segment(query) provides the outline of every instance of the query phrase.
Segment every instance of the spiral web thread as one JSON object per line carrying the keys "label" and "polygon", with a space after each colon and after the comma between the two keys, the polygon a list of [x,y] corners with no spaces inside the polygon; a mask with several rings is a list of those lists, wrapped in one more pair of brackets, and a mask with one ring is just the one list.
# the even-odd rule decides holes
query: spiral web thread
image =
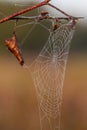
{"label": "spiral web thread", "polygon": [[69,23],[61,25],[55,32],[50,32],[50,35],[47,41],[39,55],[33,63],[30,68],[32,76],[36,90],[38,99],[39,106],[40,120],[41,126],[41,130],[60,130],[60,125],[61,111],[62,95],[64,78],[66,66],[68,56],[69,52],[70,44],[74,31],[74,28],[72,27],[72,23],[69,22]]}

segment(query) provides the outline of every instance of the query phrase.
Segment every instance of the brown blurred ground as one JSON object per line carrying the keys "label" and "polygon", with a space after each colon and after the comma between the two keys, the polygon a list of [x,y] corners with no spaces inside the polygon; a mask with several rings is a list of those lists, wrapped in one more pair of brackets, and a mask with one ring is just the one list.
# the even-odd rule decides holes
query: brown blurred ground
{"label": "brown blurred ground", "polygon": [[[39,119],[38,106],[36,94],[34,85],[30,74],[28,70],[21,67],[16,60],[12,57],[0,56],[0,130],[40,130],[40,124]],[[74,55],[76,56],[71,56],[69,57],[67,67],[65,79],[63,93],[62,116],[61,125],[63,130],[86,130],[87,128],[87,63],[86,56],[78,56]]]}

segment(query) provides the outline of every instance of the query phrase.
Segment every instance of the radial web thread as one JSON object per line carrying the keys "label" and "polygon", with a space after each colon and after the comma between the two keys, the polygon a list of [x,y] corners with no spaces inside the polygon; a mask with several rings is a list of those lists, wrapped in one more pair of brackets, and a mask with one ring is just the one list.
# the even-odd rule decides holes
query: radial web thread
{"label": "radial web thread", "polygon": [[50,32],[50,35],[47,41],[39,55],[30,67],[31,73],[33,79],[37,94],[39,106],[40,120],[41,126],[41,130],[60,130],[60,126],[61,110],[62,96],[63,84],[65,72],[68,55],[70,46],[70,42],[72,38],[74,32],[74,28],[72,27],[72,23],[69,22],[69,23],[61,25],[55,32]]}

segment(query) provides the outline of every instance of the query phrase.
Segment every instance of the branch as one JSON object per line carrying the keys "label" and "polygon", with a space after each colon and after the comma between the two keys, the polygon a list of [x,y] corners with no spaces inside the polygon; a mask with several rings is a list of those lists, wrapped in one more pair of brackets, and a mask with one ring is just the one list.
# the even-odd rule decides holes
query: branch
{"label": "branch", "polygon": [[[21,19],[23,18],[18,18],[17,16],[25,13],[32,10],[45,5],[49,5],[51,7],[55,9],[63,14],[69,18],[64,18],[65,19],[69,19],[67,20],[72,19],[79,19],[83,17],[74,17],[69,15],[55,6],[49,3],[49,1],[52,1],[50,0],[44,0],[44,1],[40,3],[33,6],[29,7],[17,12],[10,15],[6,17],[1,19],[0,22],[1,23],[3,23],[9,20],[14,19],[12,20],[17,19]],[[59,18],[62,19],[63,19],[63,18]],[[27,19],[27,18],[26,17],[26,19]]]}
{"label": "branch", "polygon": [[32,10],[47,4],[50,0],[44,0],[44,1],[40,3],[33,6],[29,7],[17,12],[10,15],[0,20],[0,23],[3,23],[11,19],[12,19],[12,18],[25,13]]}
{"label": "branch", "polygon": [[63,14],[71,19],[71,18],[75,18],[72,16],[71,16],[65,12],[60,9],[49,3],[48,4],[49,6],[55,9]]}
{"label": "branch", "polygon": [[[68,17],[54,17],[47,15],[45,15],[41,16],[43,15],[33,16],[23,16],[19,15],[21,16],[17,16],[10,19],[11,20],[40,20],[38,21],[47,19],[52,20],[56,19],[57,20],[63,20],[61,19],[65,20],[63,19],[68,20],[72,20]],[[83,17],[73,17],[73,19],[83,19]]]}
{"label": "branch", "polygon": [[85,17],[75,17],[68,14],[57,7],[49,3],[48,4],[49,6],[55,9],[63,14],[68,17],[68,21],[70,19],[74,19],[78,20],[79,19],[83,19]]}

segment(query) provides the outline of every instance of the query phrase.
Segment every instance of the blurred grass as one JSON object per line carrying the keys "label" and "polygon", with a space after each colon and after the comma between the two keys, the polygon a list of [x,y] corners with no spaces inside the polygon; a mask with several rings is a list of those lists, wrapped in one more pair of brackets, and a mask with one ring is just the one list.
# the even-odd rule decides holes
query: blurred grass
{"label": "blurred grass", "polygon": [[[39,127],[39,125],[38,121],[39,121],[37,105],[37,101],[34,87],[33,86],[32,80],[28,71],[27,70],[22,68],[19,64],[19,62],[17,65],[17,62],[9,60],[11,59],[7,57],[0,57],[1,61],[0,59],[0,130],[19,130],[23,130],[34,129],[38,127]],[[33,124],[33,121],[35,121],[35,124]]]}
{"label": "blurred grass", "polygon": [[63,104],[63,109],[62,111],[63,117],[62,117],[64,125],[64,130],[69,130],[67,129],[74,130],[86,130],[87,128],[87,110],[86,112],[87,106],[87,64],[86,55],[72,55],[74,56],[70,56],[68,62],[66,73],[64,87]]}
{"label": "blurred grass", "polygon": [[[28,129],[36,130],[40,129],[39,115],[38,110],[38,106],[36,94],[34,85],[30,74],[29,71],[21,67],[15,59],[14,61],[12,57],[3,56],[0,56],[0,130],[16,130],[30,130]],[[85,54],[84,56],[81,55],[77,56],[70,56],[68,61],[66,73],[65,78],[63,93],[62,115],[62,128],[65,130],[86,130],[87,128],[87,110],[86,112],[87,106],[87,101],[86,103],[87,97],[87,62]]]}

